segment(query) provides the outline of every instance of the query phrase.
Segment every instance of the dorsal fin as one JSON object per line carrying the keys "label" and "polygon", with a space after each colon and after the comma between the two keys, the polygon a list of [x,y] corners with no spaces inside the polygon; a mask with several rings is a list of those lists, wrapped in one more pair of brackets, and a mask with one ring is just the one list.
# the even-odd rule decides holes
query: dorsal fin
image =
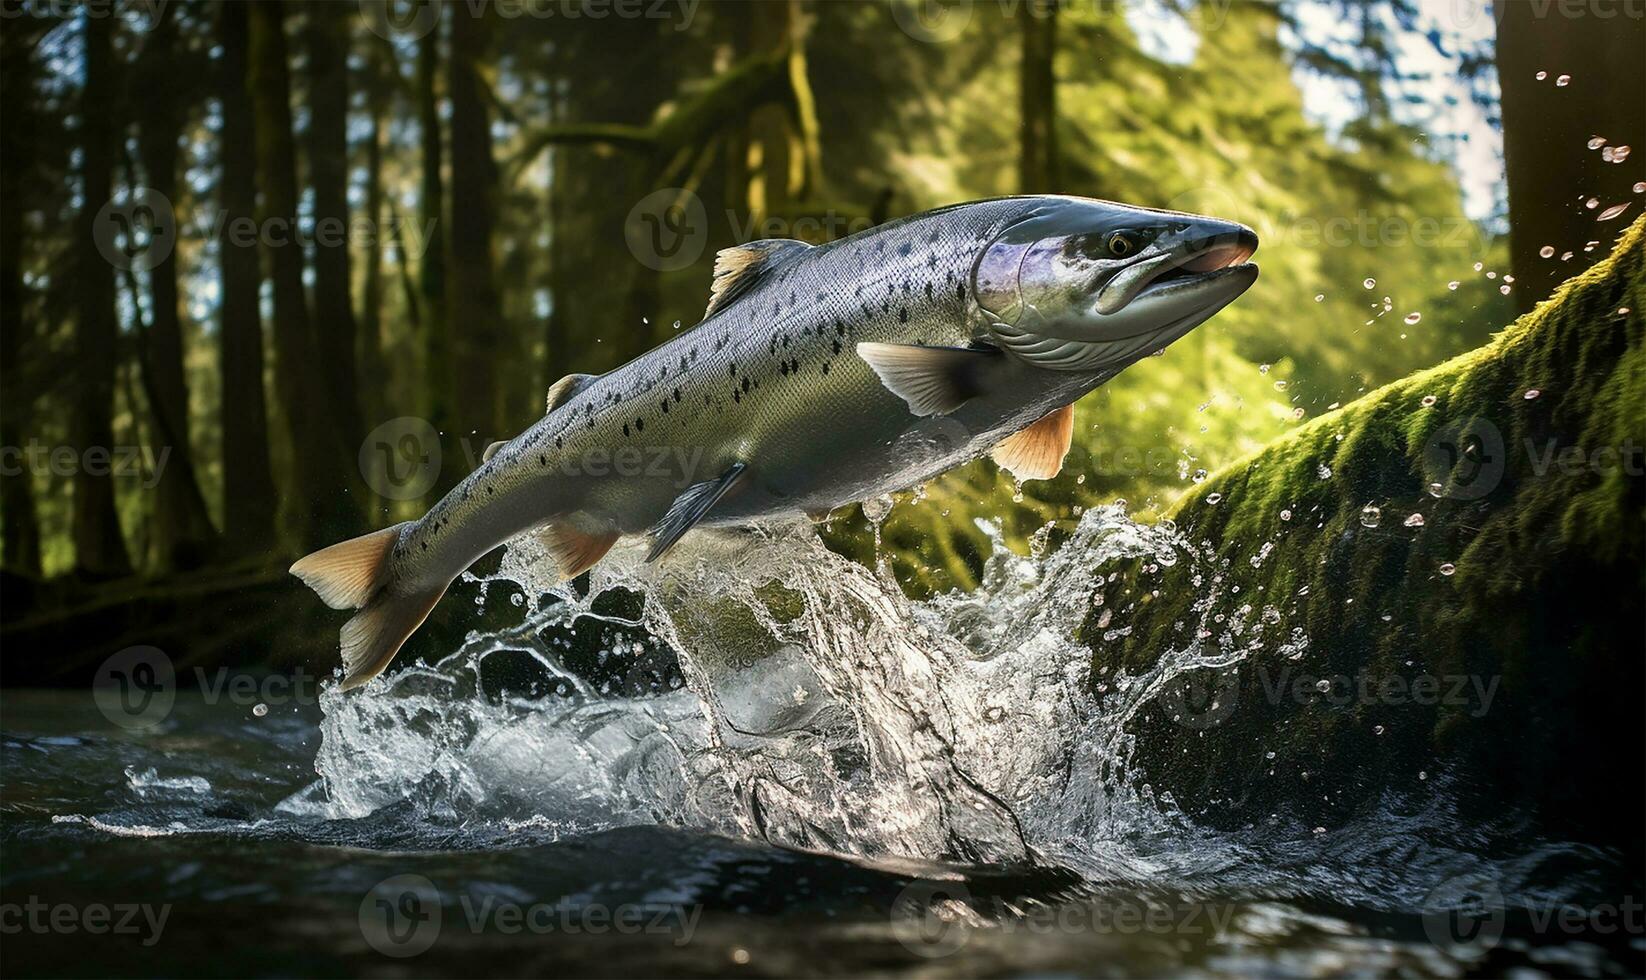
{"label": "dorsal fin", "polygon": [[803,241],[784,239],[758,240],[724,249],[717,253],[710,299],[704,315],[705,319],[727,306],[743,293],[765,273],[813,247]]}
{"label": "dorsal fin", "polygon": [[555,408],[569,400],[582,386],[597,377],[593,375],[575,373],[566,375],[553,384],[547,391],[545,414],[551,413]]}
{"label": "dorsal fin", "polygon": [[493,442],[486,447],[482,455],[482,462],[488,462],[495,456],[497,452],[507,444],[507,440],[499,440]]}

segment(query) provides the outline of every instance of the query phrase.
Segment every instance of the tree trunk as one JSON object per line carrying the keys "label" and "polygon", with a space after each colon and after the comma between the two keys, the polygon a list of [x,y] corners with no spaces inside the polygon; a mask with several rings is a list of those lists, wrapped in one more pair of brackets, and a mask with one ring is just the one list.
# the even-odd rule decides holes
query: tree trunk
{"label": "tree trunk", "polygon": [[306,44],[310,117],[306,141],[315,220],[313,263],[314,336],[321,372],[337,413],[331,427],[344,446],[358,447],[364,436],[358,394],[361,385],[356,371],[356,333],[351,296],[348,187],[348,86],[346,26],[358,13],[332,1],[305,4],[307,16]]}
{"label": "tree trunk", "polygon": [[446,327],[445,214],[443,164],[443,144],[437,89],[439,70],[439,22],[419,40],[417,67],[418,106],[422,163],[420,214],[422,228],[427,230],[419,263],[420,316],[423,330],[424,388],[427,401],[426,418],[443,439],[440,474],[428,497],[431,504],[458,482],[464,474],[454,412],[454,368],[450,340]]}
{"label": "tree trunk", "polygon": [[296,236],[298,196],[282,3],[269,0],[250,6],[250,88],[255,111],[256,147],[263,200],[261,213],[272,281],[276,386],[292,448],[293,470],[289,501],[300,538],[307,547],[318,547],[359,529],[360,515],[348,491],[356,461],[345,457],[335,433],[334,393],[329,392],[305,304],[302,247]]}
{"label": "tree trunk", "polygon": [[228,3],[220,7],[218,28],[223,57],[218,69],[223,118],[221,138],[219,201],[224,213],[218,242],[222,287],[219,334],[220,409],[224,547],[229,553],[250,554],[265,552],[275,541],[276,496],[269,454],[270,435],[264,389],[264,350],[259,295],[261,276],[256,242],[235,236],[235,223],[247,226],[256,221],[256,162],[253,127],[253,105],[248,88],[248,4]]}
{"label": "tree trunk", "polygon": [[492,366],[503,332],[500,302],[495,283],[493,238],[497,207],[498,173],[491,152],[488,113],[479,72],[486,53],[492,24],[485,16],[453,16],[448,71],[448,90],[451,106],[451,228],[447,259],[451,276],[447,315],[457,372],[458,418],[460,431],[478,430],[489,441],[510,428],[501,410],[502,397]]}
{"label": "tree trunk", "polygon": [[[38,135],[36,124],[35,64],[32,53],[21,44],[4,43],[4,62],[0,64],[0,104],[13,106],[4,128],[0,128],[0,199],[12,203],[0,209],[0,447],[24,447],[33,416],[32,398],[20,381],[25,348],[36,327],[28,318],[22,256],[25,229],[22,206],[26,171],[32,170],[32,158]],[[0,570],[36,578],[42,574],[39,531],[31,468],[25,461],[5,460],[0,469]],[[22,31],[0,36],[0,43],[20,39]]]}
{"label": "tree trunk", "polygon": [[384,359],[382,333],[382,309],[384,300],[383,237],[386,232],[383,181],[384,145],[388,139],[391,90],[388,75],[392,68],[393,48],[385,42],[371,44],[367,58],[367,100],[371,126],[368,137],[366,166],[367,178],[365,208],[372,235],[366,247],[366,263],[363,271],[358,343],[361,403],[369,427],[387,419],[384,391],[389,381],[389,373]]}
{"label": "tree trunk", "polygon": [[[149,272],[152,311],[145,338],[139,346],[139,370],[144,371],[153,420],[155,460],[162,460],[154,497],[153,558],[158,569],[167,573],[204,564],[215,548],[216,536],[195,472],[190,434],[189,399],[184,367],[184,341],[179,308],[178,259],[175,248]],[[179,141],[185,122],[178,102],[165,99],[150,99],[139,102],[139,149],[147,185],[177,206]],[[149,81],[174,68],[176,19],[162,16],[145,41],[143,78]]]}
{"label": "tree trunk", "polygon": [[[1497,24],[1497,56],[1509,206],[1511,264],[1516,280],[1512,296],[1523,313],[1548,296],[1555,285],[1601,259],[1625,222],[1640,214],[1643,199],[1631,190],[1640,177],[1640,158],[1646,151],[1646,118],[1639,109],[1638,94],[1646,90],[1646,21],[1627,16],[1626,3],[1601,0],[1582,17],[1566,17],[1540,5],[1500,0],[1494,6]],[[1606,162],[1606,148],[1586,149],[1586,143],[1598,135],[1610,147],[1629,145],[1636,154],[1623,164]],[[1619,203],[1632,205],[1626,214],[1602,223],[1597,217]]]}
{"label": "tree trunk", "polygon": [[72,530],[76,573],[90,578],[128,574],[132,569],[116,509],[115,492],[109,462],[113,449],[112,415],[118,341],[114,271],[97,247],[95,236],[98,211],[111,199],[115,150],[120,129],[112,108],[117,100],[112,34],[116,22],[111,17],[85,17],[85,82],[80,113],[83,186],[77,241],[79,314],[73,337],[74,382],[72,388],[71,439],[81,458],[73,477]]}
{"label": "tree trunk", "polygon": [[1057,0],[1024,0],[1017,9],[1021,32],[1019,192],[1024,193],[1043,193],[1057,190],[1056,105],[1056,85],[1054,71]]}

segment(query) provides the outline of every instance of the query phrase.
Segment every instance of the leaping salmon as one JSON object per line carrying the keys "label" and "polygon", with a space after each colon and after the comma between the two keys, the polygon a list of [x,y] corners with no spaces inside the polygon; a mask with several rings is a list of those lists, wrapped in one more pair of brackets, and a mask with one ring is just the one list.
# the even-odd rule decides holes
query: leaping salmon
{"label": "leaping salmon", "polygon": [[793,514],[823,515],[835,507],[912,486],[987,452],[1021,479],[1048,479],[1059,472],[1073,433],[1073,402],[1132,363],[1174,342],[1240,296],[1257,279],[1255,233],[1237,222],[1065,196],[1025,196],[953,205],[892,222],[825,245],[772,239],[726,249],[717,258],[709,304],[699,324],[604,376],[569,375],[549,388],[545,415],[522,434],[488,449],[482,464],[422,517],[319,550],[290,568],[332,608],[360,610],[340,629],[345,691],[378,675],[461,572],[500,544],[534,529],[567,579],[591,568],[625,535],[649,534],[648,562],[658,560],[691,529]]}

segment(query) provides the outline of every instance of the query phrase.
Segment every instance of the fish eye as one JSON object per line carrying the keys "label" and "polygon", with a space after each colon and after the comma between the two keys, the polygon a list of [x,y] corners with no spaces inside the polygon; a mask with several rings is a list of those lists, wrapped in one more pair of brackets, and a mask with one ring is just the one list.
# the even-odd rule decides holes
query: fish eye
{"label": "fish eye", "polygon": [[1114,232],[1108,238],[1105,244],[1110,254],[1117,258],[1124,258],[1134,253],[1138,247],[1137,243],[1133,237],[1123,232]]}

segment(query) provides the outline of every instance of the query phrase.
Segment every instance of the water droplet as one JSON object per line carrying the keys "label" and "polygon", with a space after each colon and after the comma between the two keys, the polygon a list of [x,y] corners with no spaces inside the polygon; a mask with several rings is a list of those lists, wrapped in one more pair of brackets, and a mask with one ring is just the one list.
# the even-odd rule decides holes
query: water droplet
{"label": "water droplet", "polygon": [[1551,245],[1544,245],[1539,252],[1540,256],[1544,258],[1551,258],[1555,253],[1555,248]]}
{"label": "water droplet", "polygon": [[1276,758],[1276,754],[1273,750],[1265,752],[1265,759],[1272,760]]}
{"label": "water droplet", "polygon": [[998,706],[994,706],[985,710],[983,716],[985,720],[994,723],[1003,720],[1006,714],[1004,708]]}
{"label": "water droplet", "polygon": [[1506,284],[1500,286],[1499,290],[1502,295],[1508,295],[1512,292],[1512,287]]}
{"label": "water droplet", "polygon": [[1381,516],[1381,509],[1377,506],[1373,504],[1367,504],[1363,508],[1360,514],[1360,522],[1362,526],[1369,528],[1376,528],[1380,524]]}
{"label": "water droplet", "polygon": [[1527,389],[1523,395],[1524,400],[1533,400],[1539,397],[1541,393],[1541,389]]}
{"label": "water droplet", "polygon": [[1363,281],[1363,287],[1369,290],[1375,288],[1376,284],[1376,279],[1369,277]]}
{"label": "water droplet", "polygon": [[862,510],[865,517],[872,523],[878,525],[884,521],[894,505],[894,499],[889,495],[882,495],[862,501]]}
{"label": "water droplet", "polygon": [[1432,497],[1439,498],[1443,496],[1444,485],[1438,482],[1433,482],[1428,485],[1427,490]]}
{"label": "water droplet", "polygon": [[1421,404],[1425,407],[1431,407],[1436,404],[1437,400],[1436,396],[1430,395],[1425,395],[1421,400]]}
{"label": "water droplet", "polygon": [[1214,506],[1218,504],[1222,499],[1222,493],[1213,492],[1206,497],[1207,504]]}
{"label": "water droplet", "polygon": [[1473,270],[1478,272],[1483,270],[1484,266],[1483,262],[1477,262],[1473,264]]}
{"label": "water droplet", "polygon": [[1626,307],[1620,307],[1618,311],[1618,315],[1626,315],[1630,313],[1631,309],[1625,306]]}
{"label": "water droplet", "polygon": [[1420,781],[1426,781],[1428,777],[1427,771],[1419,771],[1418,777]]}
{"label": "water droplet", "polygon": [[1306,413],[1304,408],[1298,407],[1293,410],[1292,415],[1294,420],[1300,420],[1304,418]]}
{"label": "water droplet", "polygon": [[1200,483],[1207,479],[1208,474],[1206,470],[1202,468],[1194,471],[1191,478],[1193,483]]}
{"label": "water droplet", "polygon": [[1587,147],[1591,150],[1599,149],[1607,143],[1605,138],[1598,135],[1590,138],[1587,142]]}
{"label": "water droplet", "polygon": [[1276,380],[1273,384],[1274,389],[1277,391],[1283,391],[1287,389],[1289,383],[1285,380]]}
{"label": "water droplet", "polygon": [[1315,294],[1314,301],[1318,303],[1323,302],[1326,296],[1323,293],[1319,294]]}
{"label": "water droplet", "polygon": [[1292,518],[1292,511],[1289,509],[1282,509],[1279,514],[1280,520],[1289,522]]}
{"label": "water droplet", "polygon": [[1633,185],[1632,189],[1634,193],[1639,194],[1646,193],[1646,181],[1638,182]]}
{"label": "water droplet", "polygon": [[1454,280],[1448,282],[1447,287],[1450,290],[1455,291],[1460,285],[1460,281]]}
{"label": "water droplet", "polygon": [[1443,576],[1452,576],[1457,569],[1453,563],[1447,562],[1440,565],[1438,569],[1439,573]]}
{"label": "water droplet", "polygon": [[1421,321],[1421,313],[1413,311],[1406,316],[1404,322],[1410,326]]}
{"label": "water droplet", "polygon": [[1381,725],[1376,725],[1373,729],[1373,733],[1380,736],[1384,734],[1385,728]]}
{"label": "water droplet", "polygon": [[1570,261],[1574,254],[1572,251],[1564,251],[1560,257],[1561,261]]}
{"label": "water droplet", "polygon": [[1323,678],[1317,681],[1315,685],[1316,688],[1319,692],[1324,693],[1329,692],[1331,688],[1331,681]]}
{"label": "water droplet", "polygon": [[1327,480],[1331,478],[1333,474],[1331,467],[1325,464],[1321,464],[1317,467],[1316,474],[1318,479],[1323,480]]}
{"label": "water droplet", "polygon": [[1598,199],[1594,197],[1589,197],[1584,203],[1584,207],[1591,210],[1597,208],[1599,203]]}
{"label": "water droplet", "polygon": [[1630,205],[1626,201],[1625,203],[1614,205],[1606,209],[1599,214],[1596,219],[1598,221],[1608,221],[1617,218],[1627,211]]}
{"label": "water droplet", "polygon": [[1562,74],[1556,78],[1555,83],[1557,87],[1564,87],[1568,86],[1571,80],[1571,76],[1567,74]]}
{"label": "water droplet", "polygon": [[1488,279],[1497,279],[1497,274],[1495,270],[1493,271],[1487,271],[1486,275]]}
{"label": "water droplet", "polygon": [[1413,513],[1407,517],[1403,523],[1405,527],[1421,527],[1425,525],[1425,518],[1419,513]]}
{"label": "water droplet", "polygon": [[269,710],[267,704],[260,702],[253,707],[252,712],[256,717],[262,717],[266,716]]}
{"label": "water droplet", "polygon": [[1546,80],[1548,76],[1547,71],[1540,70],[1535,74],[1535,79],[1539,81]]}
{"label": "water droplet", "polygon": [[1259,365],[1259,370],[1260,374],[1267,374],[1270,369],[1270,365],[1267,363],[1263,363]]}

